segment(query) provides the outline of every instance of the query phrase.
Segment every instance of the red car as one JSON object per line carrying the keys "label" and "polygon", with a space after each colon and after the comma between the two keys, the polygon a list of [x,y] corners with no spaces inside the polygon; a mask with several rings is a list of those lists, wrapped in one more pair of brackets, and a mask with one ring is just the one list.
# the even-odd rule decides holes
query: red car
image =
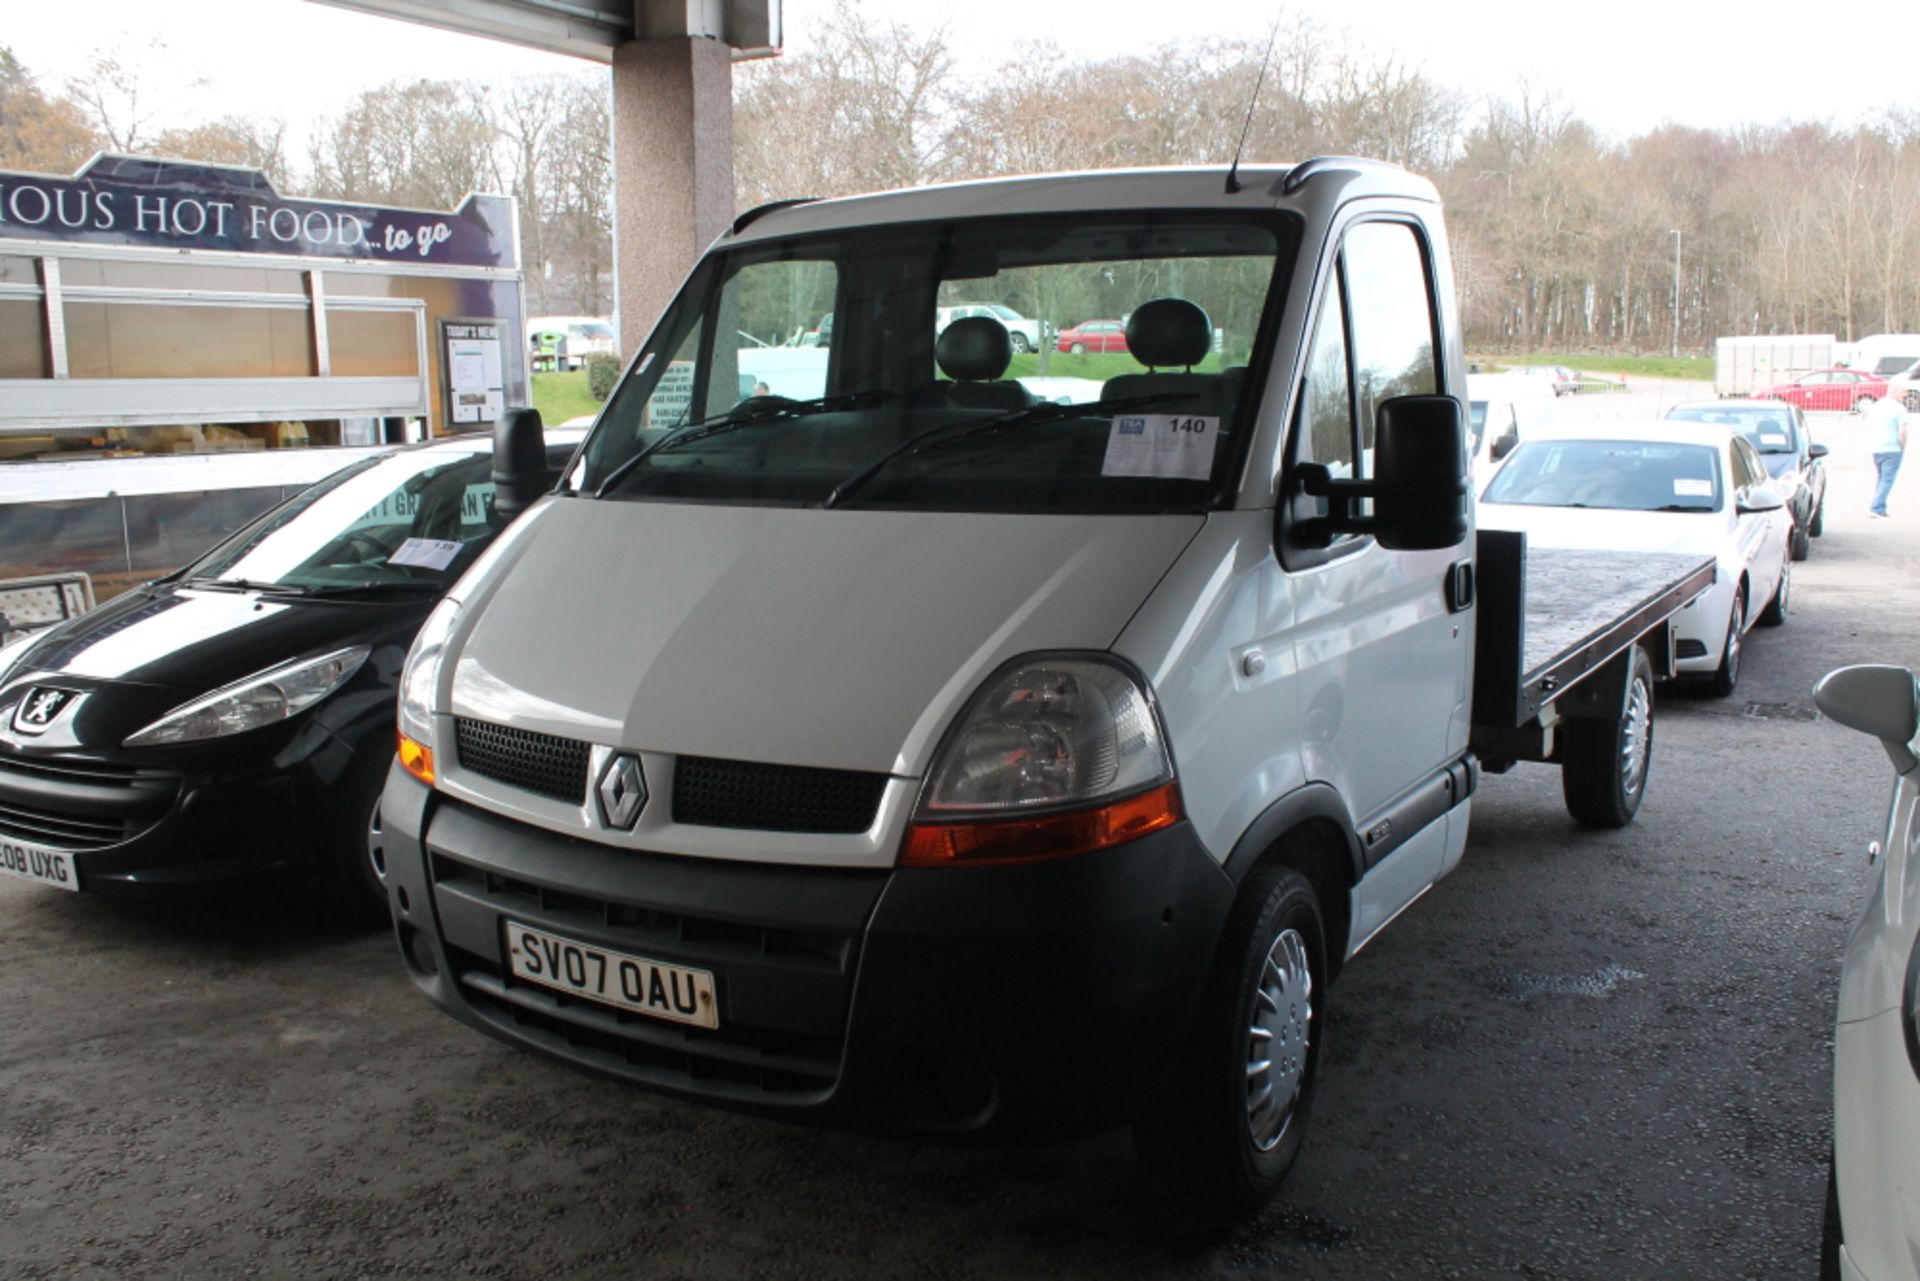
{"label": "red car", "polygon": [[1844,368],[1833,368],[1809,373],[1791,382],[1763,389],[1754,393],[1755,397],[1784,401],[1805,410],[1822,411],[1855,411],[1864,404],[1883,398],[1887,392],[1887,379],[1873,374]]}
{"label": "red car", "polygon": [[1129,351],[1124,325],[1118,320],[1094,320],[1060,331],[1057,343],[1057,351],[1078,354],[1090,352],[1114,352],[1125,353]]}

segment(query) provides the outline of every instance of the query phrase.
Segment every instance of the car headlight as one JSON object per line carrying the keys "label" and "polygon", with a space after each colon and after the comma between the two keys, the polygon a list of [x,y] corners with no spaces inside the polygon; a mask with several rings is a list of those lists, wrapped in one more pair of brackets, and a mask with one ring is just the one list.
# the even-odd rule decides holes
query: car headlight
{"label": "car headlight", "polygon": [[898,861],[904,866],[978,865],[1063,857],[1123,843],[1179,821],[1183,813],[1173,768],[1155,709],[1141,681],[1106,657],[1040,655],[1008,665],[988,681],[968,706],[936,756]]}
{"label": "car headlight", "polygon": [[431,785],[435,780],[434,755],[436,746],[433,719],[433,699],[443,654],[458,617],[460,602],[447,597],[436,606],[417,634],[405,662],[401,675],[398,716],[398,754],[401,765],[418,780]]}
{"label": "car headlight", "polygon": [[126,748],[189,743],[240,733],[286,720],[325,698],[354,675],[369,657],[371,647],[360,645],[302,658],[245,678],[174,709],[123,741]]}

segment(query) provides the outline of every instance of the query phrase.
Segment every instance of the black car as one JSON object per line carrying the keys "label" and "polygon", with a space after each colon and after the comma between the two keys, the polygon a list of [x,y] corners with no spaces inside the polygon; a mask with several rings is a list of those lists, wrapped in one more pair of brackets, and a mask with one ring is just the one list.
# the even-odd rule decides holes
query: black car
{"label": "black car", "polygon": [[[0,870],[60,888],[132,895],[318,871],[346,911],[384,917],[385,897],[368,864],[380,854],[379,796],[395,746],[396,683],[413,636],[443,593],[483,552],[521,499],[495,504],[492,440],[471,435],[409,448],[352,466],[298,494],[184,569],[114,599],[93,612],[0,648]],[[535,440],[512,453],[547,470],[523,472],[537,485],[572,449]]]}
{"label": "black car", "polygon": [[1791,559],[1798,561],[1808,558],[1812,538],[1822,534],[1826,485],[1824,458],[1830,452],[1826,445],[1814,443],[1801,409],[1775,400],[1729,399],[1689,402],[1675,406],[1666,414],[1667,419],[1709,422],[1733,427],[1753,446],[1786,500],[1794,522],[1789,543]]}

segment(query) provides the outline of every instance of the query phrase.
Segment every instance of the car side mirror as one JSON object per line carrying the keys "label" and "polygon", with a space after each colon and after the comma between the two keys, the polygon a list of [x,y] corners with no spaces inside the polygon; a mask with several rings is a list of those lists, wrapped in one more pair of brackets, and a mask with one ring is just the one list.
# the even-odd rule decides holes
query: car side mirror
{"label": "car side mirror", "polygon": [[[1328,514],[1301,522],[1296,535],[1308,547],[1325,547],[1339,534],[1370,534],[1384,547],[1393,550],[1429,550],[1455,546],[1467,538],[1470,489],[1466,453],[1466,416],[1460,400],[1440,395],[1391,397],[1377,407],[1373,478],[1358,480],[1334,479],[1324,465],[1308,464],[1298,469],[1300,485],[1309,496],[1328,499]],[[1371,499],[1372,514],[1357,514],[1358,503]]]}
{"label": "car side mirror", "polygon": [[1752,485],[1743,491],[1736,504],[1736,514],[1756,514],[1779,510],[1785,506],[1785,500],[1777,491]]}
{"label": "car side mirror", "polygon": [[1839,723],[1879,739],[1899,773],[1908,773],[1920,765],[1911,745],[1920,728],[1920,683],[1910,669],[1891,665],[1855,665],[1831,671],[1816,684],[1813,693],[1816,704],[1825,715]]}
{"label": "car side mirror", "polygon": [[1813,443],[1809,445],[1808,453],[1810,458],[1816,459],[1823,458],[1829,455],[1830,449],[1827,445],[1819,443]]}
{"label": "car side mirror", "polygon": [[1513,433],[1508,433],[1497,438],[1493,443],[1490,450],[1490,456],[1492,460],[1497,461],[1504,459],[1519,443],[1519,437]]}
{"label": "car side mirror", "polygon": [[493,508],[502,521],[510,521],[539,498],[554,482],[547,464],[542,417],[537,409],[520,408],[506,410],[496,422],[492,458]]}

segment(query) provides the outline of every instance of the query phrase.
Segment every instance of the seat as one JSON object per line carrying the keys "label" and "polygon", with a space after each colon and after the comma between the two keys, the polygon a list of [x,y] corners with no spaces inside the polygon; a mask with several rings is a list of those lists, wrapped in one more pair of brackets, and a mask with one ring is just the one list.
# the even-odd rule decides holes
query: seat
{"label": "seat", "polygon": [[936,364],[952,381],[935,382],[914,390],[909,403],[912,408],[954,409],[990,411],[1023,409],[1038,402],[1019,382],[1001,379],[1013,357],[1011,337],[1002,322],[990,317],[969,317],[953,321],[938,337],[935,347]]}
{"label": "seat", "polygon": [[[1210,319],[1198,305],[1181,298],[1161,298],[1142,304],[1128,318],[1126,332],[1128,347],[1134,358],[1150,368],[1148,373],[1115,376],[1106,382],[1100,399],[1111,401],[1146,395],[1175,395],[1182,401],[1154,407],[1154,412],[1180,412],[1219,417],[1229,412],[1240,384],[1238,378],[1230,384],[1219,375],[1193,373],[1190,368],[1204,360],[1212,348],[1213,331]],[[1161,372],[1162,367],[1185,366],[1185,372]]]}

